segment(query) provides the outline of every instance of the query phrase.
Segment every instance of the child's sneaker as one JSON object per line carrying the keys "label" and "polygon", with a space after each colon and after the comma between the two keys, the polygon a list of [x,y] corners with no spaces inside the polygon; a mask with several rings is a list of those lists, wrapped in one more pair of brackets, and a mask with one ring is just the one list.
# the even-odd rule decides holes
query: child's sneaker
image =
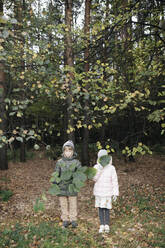
{"label": "child's sneaker", "polygon": [[104,231],[104,225],[100,225],[99,232],[99,233],[103,233]]}
{"label": "child's sneaker", "polygon": [[104,228],[105,232],[108,233],[109,233],[110,230],[109,225],[105,225]]}

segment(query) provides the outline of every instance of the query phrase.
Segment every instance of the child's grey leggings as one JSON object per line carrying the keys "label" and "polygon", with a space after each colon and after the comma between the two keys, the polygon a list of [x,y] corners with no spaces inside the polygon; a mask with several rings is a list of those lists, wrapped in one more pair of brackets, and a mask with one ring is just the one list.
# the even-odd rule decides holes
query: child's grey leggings
{"label": "child's grey leggings", "polygon": [[105,208],[99,208],[99,215],[100,221],[100,225],[109,225],[110,220],[110,216],[109,209]]}

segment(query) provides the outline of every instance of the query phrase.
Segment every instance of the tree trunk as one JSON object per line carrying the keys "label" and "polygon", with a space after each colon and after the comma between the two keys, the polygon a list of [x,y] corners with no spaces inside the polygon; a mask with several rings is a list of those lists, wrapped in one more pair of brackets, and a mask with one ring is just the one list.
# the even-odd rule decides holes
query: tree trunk
{"label": "tree trunk", "polygon": [[[105,42],[103,43],[102,54],[103,61],[102,62],[104,63],[108,63],[108,58],[109,54],[108,53],[108,49],[109,45],[107,45],[108,35],[107,31],[106,33],[105,31],[104,40]],[[105,124],[105,118],[106,117],[102,116],[102,121],[101,119],[102,126],[100,130],[100,140],[103,147],[105,147],[105,142],[106,144],[105,139],[106,139],[105,134],[106,129]],[[106,24],[109,14],[109,0],[107,0],[106,3],[106,9],[105,18],[105,22]],[[103,78],[105,82],[107,79],[107,74],[105,69],[104,67],[103,74]],[[108,124],[111,125],[111,123]]]}
{"label": "tree trunk", "polygon": [[[7,127],[7,122],[6,117],[7,115],[5,107],[5,102],[4,102],[6,95],[6,90],[5,73],[4,71],[5,69],[4,63],[1,60],[0,65],[0,138],[6,135]],[[5,144],[1,144],[1,142],[0,141],[0,169],[3,170],[7,170],[8,168],[7,150],[7,145]],[[0,3],[0,16],[4,15],[3,14],[3,1],[1,0]],[[2,23],[0,27],[2,31],[3,29]],[[2,40],[0,43],[1,47],[2,45]],[[4,146],[1,147],[1,145],[2,145]]]}
{"label": "tree trunk", "polygon": [[[89,102],[86,98],[85,100],[84,105],[84,122],[83,135],[82,154],[82,164],[85,165],[89,165],[89,153],[88,149],[89,137],[89,131],[88,127],[89,123]],[[86,41],[85,48],[84,58],[85,64],[85,70],[86,74],[88,74],[89,68],[89,52],[90,34],[90,16],[91,0],[86,0],[85,3],[85,19],[84,32]],[[88,93],[89,84],[88,86],[88,82],[85,87],[85,88]],[[86,76],[86,80],[87,78],[89,76]]]}
{"label": "tree trunk", "polygon": [[73,47],[71,31],[73,21],[72,12],[72,7],[73,3],[72,0],[66,0],[65,3],[65,22],[67,29],[66,27],[65,40],[65,61],[65,66],[67,66],[69,68],[66,76],[66,83],[68,84],[68,88],[67,107],[67,119],[68,123],[67,127],[68,139],[71,139],[74,143],[75,139],[74,126],[74,122],[72,114],[73,113],[72,108],[72,90],[71,88],[74,75],[70,69],[71,67],[72,69],[74,65],[73,60]]}
{"label": "tree trunk", "polygon": [[[15,18],[17,19],[20,24],[23,22],[24,13],[26,9],[25,4],[25,0],[21,1],[15,2],[14,10],[15,14]],[[22,25],[19,25],[20,26],[16,26],[16,30],[14,30],[18,33],[15,35],[19,36],[20,40],[22,44],[21,48],[20,49],[21,58],[23,58],[24,52],[24,39],[22,36]],[[25,139],[22,140],[24,141],[20,143],[20,162],[25,162],[26,160],[26,143]],[[21,59],[20,67],[22,72],[25,71],[25,63],[24,59]],[[24,79],[20,79],[19,83],[19,87],[23,89],[24,85]],[[24,129],[24,117],[21,118],[21,123],[20,128]],[[25,98],[25,93],[22,89],[21,100],[24,100]]]}
{"label": "tree trunk", "polygon": [[[0,63],[0,139],[2,136],[6,136],[7,127],[6,127],[7,125],[5,105],[5,101],[4,103],[6,92],[5,85],[5,81],[4,64],[2,63]],[[7,170],[8,168],[7,150],[7,145],[0,141],[0,169],[3,170]]]}

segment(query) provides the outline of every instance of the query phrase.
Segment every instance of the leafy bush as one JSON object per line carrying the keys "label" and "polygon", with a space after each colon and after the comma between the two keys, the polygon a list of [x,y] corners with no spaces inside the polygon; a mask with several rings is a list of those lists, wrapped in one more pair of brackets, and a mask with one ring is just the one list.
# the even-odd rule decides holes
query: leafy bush
{"label": "leafy bush", "polygon": [[126,148],[122,150],[122,154],[127,156],[128,157],[132,156],[133,157],[134,157],[139,154],[141,155],[150,154],[151,156],[152,152],[149,148],[150,147],[148,147],[140,142],[139,142],[137,146],[138,147],[129,148],[128,146],[124,147]]}

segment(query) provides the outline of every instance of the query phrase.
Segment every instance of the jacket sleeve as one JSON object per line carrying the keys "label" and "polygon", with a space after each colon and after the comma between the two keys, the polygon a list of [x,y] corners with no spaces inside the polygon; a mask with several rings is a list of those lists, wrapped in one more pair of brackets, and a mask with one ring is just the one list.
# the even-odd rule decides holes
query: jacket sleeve
{"label": "jacket sleeve", "polygon": [[103,168],[100,164],[96,164],[94,167],[97,171],[95,176],[93,178],[94,181],[96,182],[99,178],[102,173],[103,169]]}
{"label": "jacket sleeve", "polygon": [[115,167],[113,165],[112,170],[112,183],[113,191],[113,195],[119,196],[119,190],[118,179]]}
{"label": "jacket sleeve", "polygon": [[[54,172],[58,172],[58,176],[60,177],[61,175],[61,171],[60,162],[58,160],[57,163],[56,163]],[[55,180],[53,183],[54,184],[58,184]]]}
{"label": "jacket sleeve", "polygon": [[82,166],[80,161],[78,159],[77,161],[77,168],[80,168]]}

